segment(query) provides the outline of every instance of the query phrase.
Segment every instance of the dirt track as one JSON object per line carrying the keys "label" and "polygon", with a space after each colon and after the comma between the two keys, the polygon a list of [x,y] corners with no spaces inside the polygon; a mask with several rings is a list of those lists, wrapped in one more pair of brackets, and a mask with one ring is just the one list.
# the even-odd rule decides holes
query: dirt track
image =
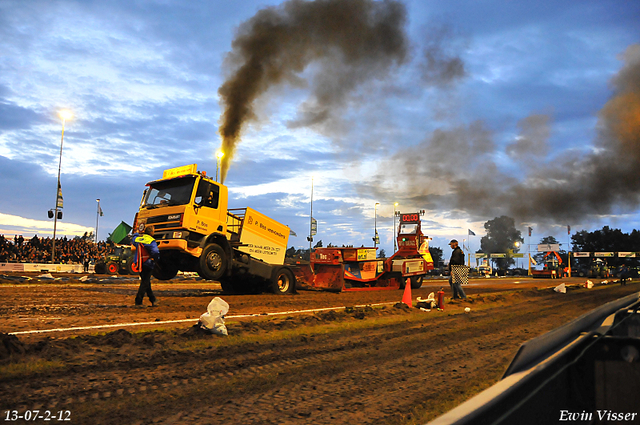
{"label": "dirt track", "polygon": [[[300,423],[409,423],[431,419],[498,380],[520,344],[604,303],[639,290],[637,283],[622,287],[616,284],[587,289],[574,289],[565,294],[532,289],[560,282],[520,280],[480,282],[464,288],[472,297],[472,302],[448,304],[444,312],[397,308],[391,304],[376,308],[363,308],[270,318],[254,318],[228,322],[230,337],[209,336],[184,323],[152,331],[149,327],[129,328],[103,334],[90,333],[71,338],[69,333],[21,336],[13,356],[0,362],[0,409],[28,409],[71,410],[73,423],[191,423],[195,424]],[[130,307],[136,284],[38,284],[0,285],[0,311],[3,316],[2,332],[93,324],[192,318],[196,321],[216,291],[199,283],[189,282],[157,287],[162,307],[139,309]],[[230,303],[232,314],[399,301],[399,290],[336,294],[305,292],[289,297],[266,295],[222,297]],[[414,296],[425,297],[432,287],[414,291]],[[469,314],[462,312],[465,306],[473,308]]]}

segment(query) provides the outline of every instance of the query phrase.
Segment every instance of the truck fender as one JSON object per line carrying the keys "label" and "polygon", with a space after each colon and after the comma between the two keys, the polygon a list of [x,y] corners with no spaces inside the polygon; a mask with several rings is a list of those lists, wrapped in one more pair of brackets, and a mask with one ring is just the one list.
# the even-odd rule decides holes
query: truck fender
{"label": "truck fender", "polygon": [[232,250],[228,240],[225,236],[219,233],[210,234],[200,242],[200,247],[204,249],[208,245],[211,243],[216,243],[222,247],[229,258],[232,258]]}

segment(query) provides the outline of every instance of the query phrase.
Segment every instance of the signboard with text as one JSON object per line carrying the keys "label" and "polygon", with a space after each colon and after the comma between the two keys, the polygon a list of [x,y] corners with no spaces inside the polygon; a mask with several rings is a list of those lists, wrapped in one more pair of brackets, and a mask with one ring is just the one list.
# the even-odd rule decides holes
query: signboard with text
{"label": "signboard with text", "polygon": [[560,249],[560,244],[538,244],[537,247],[537,251],[540,252],[559,251]]}

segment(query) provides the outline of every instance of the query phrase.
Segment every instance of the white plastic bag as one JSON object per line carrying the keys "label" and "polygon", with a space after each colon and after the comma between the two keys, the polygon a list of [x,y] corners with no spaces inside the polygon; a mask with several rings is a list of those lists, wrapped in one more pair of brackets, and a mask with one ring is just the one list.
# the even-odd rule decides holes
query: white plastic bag
{"label": "white plastic bag", "polygon": [[209,304],[207,308],[207,312],[200,316],[200,323],[201,327],[210,331],[215,334],[222,335],[228,335],[224,320],[224,315],[226,315],[229,310],[229,306],[227,302],[216,296]]}
{"label": "white plastic bag", "polygon": [[433,292],[432,291],[426,299],[422,299],[421,297],[417,297],[417,301],[420,302],[426,303],[429,307],[430,308],[434,308],[438,305],[435,299],[435,293]]}
{"label": "white plastic bag", "polygon": [[563,283],[554,288],[554,291],[561,293],[566,293],[566,287],[565,283]]}

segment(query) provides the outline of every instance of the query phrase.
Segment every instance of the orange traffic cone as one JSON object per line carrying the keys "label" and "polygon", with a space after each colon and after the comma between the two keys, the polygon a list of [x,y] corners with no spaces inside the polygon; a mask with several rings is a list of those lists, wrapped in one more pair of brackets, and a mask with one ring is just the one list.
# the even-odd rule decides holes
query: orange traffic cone
{"label": "orange traffic cone", "polygon": [[404,294],[403,292],[402,302],[410,307],[412,307],[412,300],[411,287],[410,280],[409,277],[406,281],[405,285]]}

